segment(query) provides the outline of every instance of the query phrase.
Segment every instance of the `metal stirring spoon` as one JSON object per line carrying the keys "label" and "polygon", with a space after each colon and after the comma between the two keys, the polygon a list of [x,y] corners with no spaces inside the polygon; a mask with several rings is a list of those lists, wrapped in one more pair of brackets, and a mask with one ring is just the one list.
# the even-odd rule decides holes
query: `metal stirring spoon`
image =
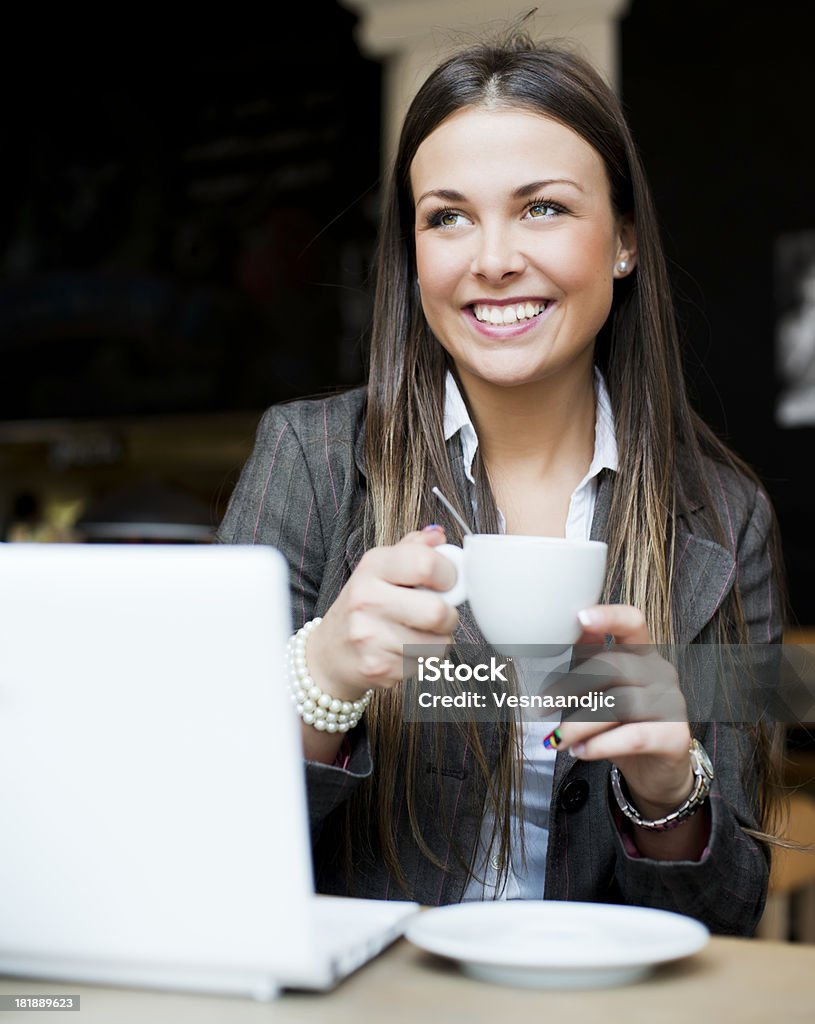
{"label": "metal stirring spoon", "polygon": [[432,491],[448,510],[458,523],[466,534],[473,534],[472,530],[467,523],[456,510],[450,502],[442,493],[437,486],[433,486]]}

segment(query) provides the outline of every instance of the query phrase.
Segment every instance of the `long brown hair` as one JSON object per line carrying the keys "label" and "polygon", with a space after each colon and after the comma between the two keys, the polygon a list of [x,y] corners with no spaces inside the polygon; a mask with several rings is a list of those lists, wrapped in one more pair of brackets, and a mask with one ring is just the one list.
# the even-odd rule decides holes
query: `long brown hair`
{"label": "long brown hair", "polygon": [[[422,141],[457,110],[480,106],[522,108],[556,120],[576,132],[596,150],[605,164],[614,212],[634,218],[638,247],[636,272],[616,282],[611,312],[597,339],[594,358],[605,376],[615,419],[619,463],[608,524],[609,570],[606,599],[613,579],[618,581],[619,600],[642,609],[655,643],[676,643],[678,632],[672,592],[676,518],[684,509],[676,460],[681,446],[709,515],[712,535],[726,541],[709,493],[703,459],[707,456],[754,478],[750,470],[721,443],[693,411],[685,389],[680,348],[667,271],[648,184],[618,99],[587,62],[561,46],[537,45],[521,35],[502,45],[483,44],[460,52],[441,64],[422,85],[406,115],[384,202],[371,347],[365,446],[368,488],[365,507],[367,544],[392,544],[425,523],[441,521],[455,537],[458,527],[443,516],[429,493],[434,483],[450,496],[457,492],[444,439],[443,416],[447,355],[425,322],[416,281],[413,199],[409,179],[411,163]],[[417,824],[413,770],[418,765],[419,727],[403,723],[400,689],[377,694],[368,722],[377,761],[377,782],[355,801],[350,813],[378,821],[379,848],[394,878],[405,885],[396,850],[394,804],[397,776],[407,764],[406,791],[409,818],[416,843],[431,857]],[[510,800],[519,793],[519,774],[511,726],[507,726],[496,769],[491,774],[477,727],[470,727],[467,738],[494,814],[503,874],[508,865]],[[770,735],[756,731],[761,829],[769,828],[773,777]],[[747,629],[736,586],[716,617],[721,642],[747,642]],[[496,530],[496,507],[481,460],[476,463],[478,530]]]}

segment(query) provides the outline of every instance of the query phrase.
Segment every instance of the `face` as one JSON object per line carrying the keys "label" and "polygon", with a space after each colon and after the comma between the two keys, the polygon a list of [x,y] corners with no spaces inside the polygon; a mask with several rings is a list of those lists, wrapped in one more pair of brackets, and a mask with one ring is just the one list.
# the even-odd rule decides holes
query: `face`
{"label": "face", "polygon": [[[431,330],[453,359],[465,386],[474,379],[498,386],[518,386],[566,373],[591,373],[594,340],[611,309],[614,278],[630,273],[636,258],[634,228],[614,213],[605,168],[600,155],[574,131],[544,116],[521,109],[491,109],[466,108],[451,116],[422,142],[411,165],[411,186],[416,209],[415,247],[422,305]],[[627,268],[619,270],[619,260],[627,260]]]}

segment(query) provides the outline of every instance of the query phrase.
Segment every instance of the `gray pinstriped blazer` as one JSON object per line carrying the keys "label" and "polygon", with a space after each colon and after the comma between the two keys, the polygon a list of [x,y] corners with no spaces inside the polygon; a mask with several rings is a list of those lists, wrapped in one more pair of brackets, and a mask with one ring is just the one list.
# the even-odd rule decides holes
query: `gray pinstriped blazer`
{"label": "gray pinstriped blazer", "polygon": [[[608,762],[578,762],[563,752],[556,758],[545,888],[545,898],[622,903],[656,907],[693,915],[721,934],[751,934],[763,910],[770,860],[766,848],[745,834],[740,826],[755,827],[755,816],[744,789],[746,744],[735,725],[710,723],[701,739],[715,763],[716,779],[711,797],[711,839],[700,862],[666,862],[628,855],[608,802]],[[356,516],[365,495],[365,468],[361,452],[366,390],[360,388],[326,399],[306,400],[269,408],[260,423],[254,449],[235,490],[219,534],[220,542],[274,545],[288,558],[295,627],[327,611],[361,554],[361,532]],[[728,537],[727,548],[707,537],[698,501],[678,523],[678,559],[673,591],[684,643],[708,638],[711,618],[732,586],[739,585],[752,643],[780,643],[782,627],[767,541],[772,514],[766,498],[750,481],[710,463],[711,484]],[[460,901],[468,875],[453,853],[449,837],[452,833],[466,864],[475,850],[484,795],[476,788],[471,753],[455,728],[449,727],[440,756],[428,725],[422,739],[423,767],[418,780],[419,823],[424,840],[447,870],[439,869],[420,851],[406,826],[397,830],[400,861],[410,885],[410,897],[430,906]],[[363,725],[353,731],[352,756],[346,769],[306,762],[306,771],[317,885],[322,892],[380,898],[404,898],[382,861],[364,845],[354,849],[352,889],[346,879],[339,828],[345,799],[367,778],[376,784],[376,773]],[[591,537],[604,538],[615,474],[601,476]],[[467,492],[455,435],[448,444],[464,505]],[[493,764],[499,751],[497,726],[485,726],[484,747]],[[478,630],[464,604],[458,639]],[[395,794],[396,807],[404,807],[404,788]],[[686,495],[692,496],[693,480],[682,480]]]}

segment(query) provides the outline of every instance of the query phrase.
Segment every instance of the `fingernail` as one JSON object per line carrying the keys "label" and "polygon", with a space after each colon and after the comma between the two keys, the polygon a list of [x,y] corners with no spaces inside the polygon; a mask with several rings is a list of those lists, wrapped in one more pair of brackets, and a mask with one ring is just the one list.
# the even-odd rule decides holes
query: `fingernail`
{"label": "fingernail", "polygon": [[589,628],[602,624],[602,614],[596,611],[590,610],[581,610],[578,614],[578,619],[582,626]]}
{"label": "fingernail", "polygon": [[438,524],[429,524],[423,528],[423,532],[429,532],[435,530],[439,530],[443,528]]}
{"label": "fingernail", "polygon": [[586,749],[586,745],[583,743],[575,744],[569,748],[569,752],[573,757],[578,758],[582,757],[585,753]]}
{"label": "fingernail", "polygon": [[553,750],[557,750],[561,741],[561,737],[559,728],[555,728],[552,732],[547,735],[543,740],[543,745],[545,749]]}

